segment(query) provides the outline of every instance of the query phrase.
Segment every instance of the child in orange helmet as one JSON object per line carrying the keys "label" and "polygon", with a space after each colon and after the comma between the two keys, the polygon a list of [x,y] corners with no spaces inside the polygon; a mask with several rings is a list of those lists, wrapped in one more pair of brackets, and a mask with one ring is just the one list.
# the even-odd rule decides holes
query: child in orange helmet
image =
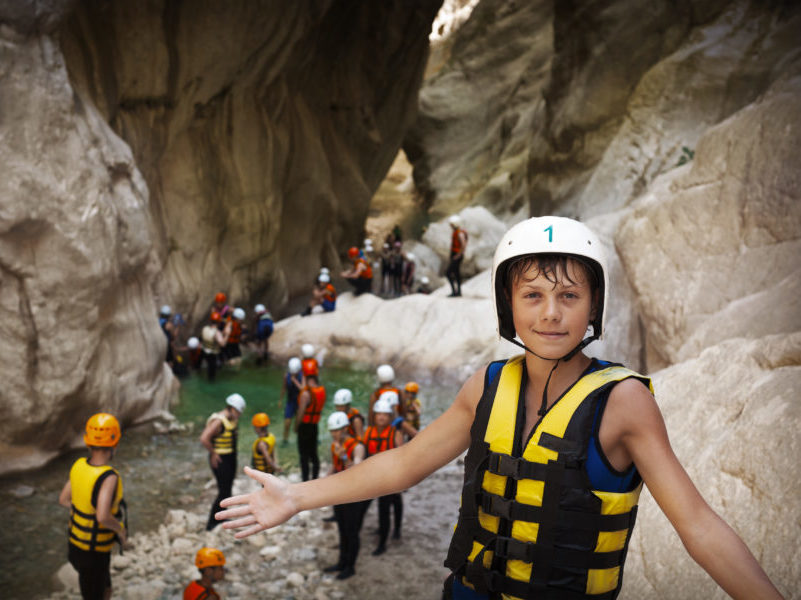
{"label": "child in orange helmet", "polygon": [[270,418],[266,413],[258,413],[252,417],[252,424],[257,437],[252,446],[252,467],[261,471],[269,473],[280,473],[282,470],[278,463],[275,435],[269,432]]}
{"label": "child in orange helmet", "polygon": [[215,548],[203,547],[196,553],[195,564],[201,573],[201,578],[188,584],[183,593],[183,600],[218,600],[221,598],[214,589],[213,584],[224,579],[225,573],[225,556],[221,551]]}

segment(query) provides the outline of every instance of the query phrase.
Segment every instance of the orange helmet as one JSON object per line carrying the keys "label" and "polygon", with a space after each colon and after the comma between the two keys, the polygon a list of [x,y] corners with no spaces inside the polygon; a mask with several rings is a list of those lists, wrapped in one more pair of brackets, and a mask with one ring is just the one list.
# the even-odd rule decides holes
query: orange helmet
{"label": "orange helmet", "polygon": [[270,420],[269,416],[265,413],[258,413],[253,416],[252,421],[252,425],[255,427],[265,427],[270,425]]}
{"label": "orange helmet", "polygon": [[357,247],[353,246],[348,250],[348,254],[349,258],[353,259],[358,257],[359,255],[359,250]]}
{"label": "orange helmet", "polygon": [[87,446],[102,447],[116,447],[121,437],[121,429],[118,421],[113,415],[106,413],[98,413],[89,418],[86,424],[86,432],[84,436],[84,440]]}
{"label": "orange helmet", "polygon": [[210,317],[212,322],[219,322],[221,319],[220,313],[216,311],[211,312],[211,317]]}
{"label": "orange helmet", "polygon": [[218,292],[215,296],[215,303],[220,304],[222,304],[226,302],[227,298],[226,294],[222,292]]}
{"label": "orange helmet", "polygon": [[201,569],[209,567],[221,566],[225,565],[225,556],[221,551],[215,548],[203,547],[196,553],[195,564],[197,568]]}
{"label": "orange helmet", "polygon": [[419,391],[419,385],[415,382],[411,381],[413,382],[409,382],[405,385],[405,389],[407,392],[416,393]]}

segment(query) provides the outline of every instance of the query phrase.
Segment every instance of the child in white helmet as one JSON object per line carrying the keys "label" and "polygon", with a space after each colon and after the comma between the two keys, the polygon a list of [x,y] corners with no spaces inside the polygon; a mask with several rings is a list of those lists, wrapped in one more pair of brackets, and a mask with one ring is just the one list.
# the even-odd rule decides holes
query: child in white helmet
{"label": "child in white helmet", "polygon": [[330,273],[320,273],[312,290],[312,297],[306,308],[301,314],[301,316],[307,316],[313,313],[324,312],[333,312],[336,307],[337,292],[331,281]]}
{"label": "child in white helmet", "polygon": [[[402,398],[400,389],[393,385],[395,374],[393,367],[388,364],[382,364],[377,367],[376,372],[376,377],[378,382],[378,386],[371,394],[369,401],[368,424],[373,426],[374,422],[374,412],[373,407],[375,403],[384,391],[395,391],[399,398]],[[398,405],[397,414],[403,415],[403,406]]]}
{"label": "child in white helmet", "polygon": [[445,564],[452,572],[445,589],[448,598],[617,598],[621,588],[623,567],[643,481],[693,557],[733,598],[782,598],[740,538],[705,502],[675,456],[647,378],[618,365],[587,357],[581,349],[602,334],[610,290],[605,260],[599,239],[580,222],[558,217],[540,217],[517,224],[502,239],[494,256],[492,290],[500,335],[523,348],[524,355],[485,366],[467,380],[448,409],[406,445],[370,458],[360,465],[323,481],[293,485],[248,470],[265,487],[257,492],[225,500],[219,518],[232,518],[225,528],[246,528],[236,536],[242,538],[278,524],[302,510],[391,493],[407,488],[467,450],[460,514]]}
{"label": "child in white helmet", "polygon": [[298,397],[304,385],[303,379],[301,358],[295,357],[291,357],[288,362],[287,371],[284,376],[278,404],[279,411],[286,400],[286,404],[284,408],[284,423],[282,445],[288,445],[289,432],[298,407]]}

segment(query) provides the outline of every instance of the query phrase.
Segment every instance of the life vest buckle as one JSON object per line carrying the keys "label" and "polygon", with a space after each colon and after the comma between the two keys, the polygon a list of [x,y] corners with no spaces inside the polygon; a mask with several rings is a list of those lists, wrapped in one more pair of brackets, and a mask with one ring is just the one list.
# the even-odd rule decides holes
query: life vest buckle
{"label": "life vest buckle", "polygon": [[509,520],[511,519],[511,510],[513,501],[495,495],[485,494],[481,494],[480,503],[481,508],[485,513],[503,518]]}
{"label": "life vest buckle", "polygon": [[517,481],[520,477],[520,468],[521,460],[506,454],[496,453],[491,453],[489,457],[488,464],[489,470],[497,475],[509,477]]}

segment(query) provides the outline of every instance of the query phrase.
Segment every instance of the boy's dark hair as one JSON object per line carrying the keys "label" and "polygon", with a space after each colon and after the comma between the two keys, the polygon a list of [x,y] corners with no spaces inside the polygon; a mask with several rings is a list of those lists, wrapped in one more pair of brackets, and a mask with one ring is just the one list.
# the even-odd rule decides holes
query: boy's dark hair
{"label": "boy's dark hair", "polygon": [[309,382],[313,379],[314,383],[319,383],[319,380],[317,375],[309,374],[311,375],[307,375],[306,378],[307,382]]}
{"label": "boy's dark hair", "polygon": [[597,267],[583,257],[565,254],[529,254],[512,259],[505,264],[502,274],[502,286],[508,298],[511,297],[512,288],[529,269],[535,266],[538,270],[537,274],[541,274],[549,281],[556,285],[562,277],[572,284],[579,283],[571,278],[568,262],[572,261],[580,266],[584,276],[590,287],[593,299],[593,306],[599,306],[600,279]]}

